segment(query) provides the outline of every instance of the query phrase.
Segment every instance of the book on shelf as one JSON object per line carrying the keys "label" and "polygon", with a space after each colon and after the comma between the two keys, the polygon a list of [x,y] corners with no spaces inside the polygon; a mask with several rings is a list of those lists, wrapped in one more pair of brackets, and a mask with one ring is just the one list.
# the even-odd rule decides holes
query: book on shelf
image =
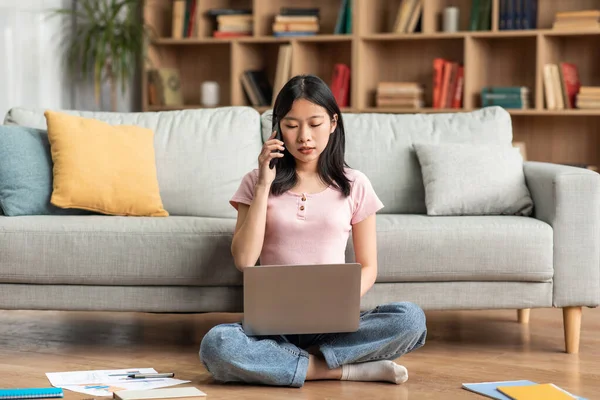
{"label": "book on shelf", "polygon": [[272,99],[271,105],[274,105],[277,96],[279,92],[283,87],[287,81],[291,78],[291,68],[292,46],[291,44],[283,44],[279,46],[278,57],[274,81]]}
{"label": "book on shelf", "polygon": [[493,106],[499,106],[510,109],[530,109],[530,92],[528,87],[520,86],[494,86],[492,87],[484,87],[481,91],[481,103],[482,107]]}
{"label": "book on shelf", "polygon": [[333,94],[339,107],[349,107],[350,83],[350,66],[343,64],[339,63],[334,65],[330,87]]}
{"label": "book on shelf", "polygon": [[275,18],[272,25],[273,35],[277,37],[307,36],[319,33],[320,29],[320,16],[318,8],[303,8],[281,7],[280,12]]}
{"label": "book on shelf", "polygon": [[271,105],[273,94],[273,89],[267,77],[266,72],[263,68],[259,70],[247,70],[242,73],[241,80],[242,86],[247,97],[251,105],[256,107],[263,106],[267,106]]}
{"label": "book on shelf", "polygon": [[253,17],[251,9],[219,8],[207,10],[206,15],[212,24],[212,35],[216,38],[230,38],[251,36],[253,31]]}
{"label": "book on shelf", "polygon": [[556,13],[552,28],[558,30],[575,30],[600,29],[600,10],[583,10],[581,11],[570,11],[558,12]]}
{"label": "book on shelf", "polygon": [[581,86],[577,65],[571,63],[561,62],[557,64],[553,63],[548,63],[544,65],[542,78],[543,82],[545,103],[546,103],[546,109],[553,110],[572,109],[577,107],[576,98]]}
{"label": "book on shelf", "polygon": [[197,14],[198,0],[173,0],[172,7],[172,29],[171,36],[177,39],[194,37],[199,35],[197,27]]}
{"label": "book on shelf", "polygon": [[491,30],[492,0],[472,0],[469,22],[469,31],[487,31]]}
{"label": "book on shelf", "polygon": [[238,37],[251,36],[253,31],[253,16],[245,14],[226,14],[216,16],[216,28],[213,32],[213,37]]}
{"label": "book on shelf", "polygon": [[593,87],[591,86],[581,86],[579,91],[576,95],[575,101],[577,108],[582,109],[600,109],[600,86]]}
{"label": "book on shelf", "polygon": [[392,32],[397,33],[412,33],[417,32],[423,7],[424,0],[402,0],[399,6],[396,16]]}
{"label": "book on shelf", "polygon": [[333,34],[352,34],[352,0],[342,0],[338,11],[338,15]]}
{"label": "book on shelf", "polygon": [[423,85],[417,82],[379,82],[376,91],[376,103],[377,107],[397,107],[413,109],[418,109],[424,107],[424,89]]}
{"label": "book on shelf", "polygon": [[432,107],[439,109],[450,108],[457,109],[462,107],[464,79],[464,67],[461,63],[441,58],[435,58],[433,62],[433,102]]}
{"label": "book on shelf", "polygon": [[499,0],[499,5],[498,24],[499,30],[518,30],[537,29],[537,14],[538,0]]}

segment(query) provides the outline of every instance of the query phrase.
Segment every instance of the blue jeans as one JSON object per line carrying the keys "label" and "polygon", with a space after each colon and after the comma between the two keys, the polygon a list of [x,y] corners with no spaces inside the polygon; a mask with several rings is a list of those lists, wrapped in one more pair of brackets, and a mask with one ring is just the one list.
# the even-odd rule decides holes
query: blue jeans
{"label": "blue jeans", "polygon": [[424,345],[427,332],[425,315],[417,305],[406,302],[397,302],[378,306],[373,310],[361,312],[359,330],[349,333],[271,336],[247,336],[240,323],[216,325],[204,337],[200,346],[200,359],[216,381],[253,383],[280,386],[302,387],[306,378],[309,356],[308,348],[316,348],[321,352],[329,368],[333,369],[345,364],[357,363],[381,360],[393,360]]}

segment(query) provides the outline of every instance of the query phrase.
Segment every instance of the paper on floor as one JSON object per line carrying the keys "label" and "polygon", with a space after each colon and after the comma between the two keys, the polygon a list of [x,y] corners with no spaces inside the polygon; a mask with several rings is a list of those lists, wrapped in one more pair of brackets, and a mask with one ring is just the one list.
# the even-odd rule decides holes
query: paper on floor
{"label": "paper on floor", "polygon": [[168,378],[131,379],[127,377],[128,374],[141,373],[156,373],[157,371],[152,368],[129,368],[131,369],[108,370],[98,370],[45,373],[53,386],[93,396],[104,397],[112,397],[114,391],[127,390],[145,390],[173,386],[185,383],[189,383],[190,381]]}

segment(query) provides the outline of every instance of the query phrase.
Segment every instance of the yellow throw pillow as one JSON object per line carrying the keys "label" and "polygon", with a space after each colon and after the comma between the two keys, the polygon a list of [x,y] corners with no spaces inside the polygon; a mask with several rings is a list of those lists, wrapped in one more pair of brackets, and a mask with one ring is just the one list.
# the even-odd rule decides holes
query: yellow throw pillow
{"label": "yellow throw pillow", "polygon": [[164,209],[160,194],[155,163],[154,134],[152,130],[134,126],[114,126],[98,120],[80,117],[52,111],[45,111],[53,164],[53,190],[50,202],[58,207],[83,209],[111,215],[136,216],[169,216],[168,212]]}

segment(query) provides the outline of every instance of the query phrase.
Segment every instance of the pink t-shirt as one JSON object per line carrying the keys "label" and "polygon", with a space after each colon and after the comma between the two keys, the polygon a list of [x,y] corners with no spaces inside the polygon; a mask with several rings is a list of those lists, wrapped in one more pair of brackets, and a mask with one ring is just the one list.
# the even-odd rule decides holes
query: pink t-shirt
{"label": "pink t-shirt", "polygon": [[[316,194],[295,193],[288,191],[279,196],[269,195],[264,243],[260,258],[260,265],[324,264],[333,263],[344,263],[346,246],[352,226],[383,208],[383,204],[377,196],[368,178],[359,171],[347,168],[345,172],[351,183],[350,197],[344,197],[342,193],[330,187]],[[237,209],[239,203],[251,205],[254,193],[254,187],[258,179],[258,168],[244,176],[239,188],[230,201],[231,205]]]}

